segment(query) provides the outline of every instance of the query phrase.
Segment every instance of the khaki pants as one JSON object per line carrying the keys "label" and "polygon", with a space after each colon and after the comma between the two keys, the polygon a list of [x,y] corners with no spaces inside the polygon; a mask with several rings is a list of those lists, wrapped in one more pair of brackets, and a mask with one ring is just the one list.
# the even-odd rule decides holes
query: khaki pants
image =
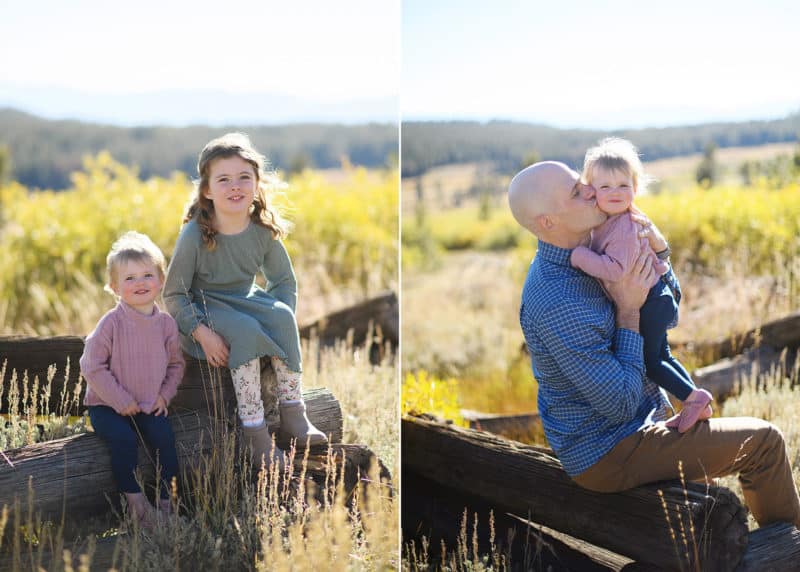
{"label": "khaki pants", "polygon": [[745,417],[732,418],[714,418],[697,424],[685,434],[667,428],[661,423],[647,427],[620,441],[613,449],[587,470],[572,479],[582,487],[599,492],[617,492],[647,483],[679,477],[678,461],[682,461],[684,477],[692,481],[738,473],[746,504],[760,526],[775,522],[789,522],[800,528],[800,500],[794,483],[783,437],[779,429],[766,421]]}

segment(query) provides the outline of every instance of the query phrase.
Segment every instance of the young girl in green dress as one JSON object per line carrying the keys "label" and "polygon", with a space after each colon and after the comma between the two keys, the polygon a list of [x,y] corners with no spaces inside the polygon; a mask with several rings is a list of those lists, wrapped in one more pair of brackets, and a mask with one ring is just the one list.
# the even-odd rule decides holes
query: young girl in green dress
{"label": "young girl in green dress", "polygon": [[[260,380],[260,356],[270,356],[277,376],[281,431],[295,438],[298,448],[326,443],[326,436],[309,422],[301,393],[301,360],[299,336],[295,315],[297,288],[292,264],[281,240],[287,234],[287,224],[267,198],[267,190],[277,179],[265,171],[265,159],[255,149],[245,134],[230,133],[209,142],[200,154],[198,162],[199,179],[168,269],[163,296],[167,310],[178,322],[183,350],[197,359],[206,359],[211,366],[230,368],[244,435],[256,464],[282,461],[282,452],[273,446],[265,423]],[[255,277],[260,271],[268,282],[265,289],[255,284]]]}

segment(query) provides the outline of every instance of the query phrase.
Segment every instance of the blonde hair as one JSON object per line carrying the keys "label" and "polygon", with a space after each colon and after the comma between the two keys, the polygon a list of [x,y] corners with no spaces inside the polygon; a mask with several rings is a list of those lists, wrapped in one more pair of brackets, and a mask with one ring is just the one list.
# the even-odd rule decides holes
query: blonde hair
{"label": "blonde hair", "polygon": [[291,227],[276,207],[267,201],[267,195],[269,191],[275,192],[286,187],[285,183],[281,182],[273,171],[267,169],[266,159],[257,151],[246,134],[240,133],[229,133],[212,140],[205,146],[199,155],[197,167],[199,179],[195,181],[195,192],[184,216],[183,224],[195,218],[200,228],[203,242],[209,250],[215,250],[217,230],[213,227],[214,215],[214,204],[205,195],[209,188],[210,167],[215,160],[237,156],[252,166],[257,178],[257,183],[250,217],[253,222],[270,230],[274,238],[284,238]]}
{"label": "blonde hair", "polygon": [[162,251],[147,235],[134,231],[128,231],[121,236],[113,243],[106,260],[108,281],[103,290],[115,295],[110,285],[115,283],[115,274],[119,265],[133,261],[146,261],[152,263],[157,269],[163,281],[165,274],[165,258]]}
{"label": "blonde hair", "polygon": [[592,183],[592,171],[596,166],[610,171],[620,172],[631,177],[636,191],[644,191],[654,179],[645,173],[636,147],[628,140],[616,137],[609,137],[603,139],[595,146],[588,149],[585,155],[582,175],[582,179],[588,184]]}

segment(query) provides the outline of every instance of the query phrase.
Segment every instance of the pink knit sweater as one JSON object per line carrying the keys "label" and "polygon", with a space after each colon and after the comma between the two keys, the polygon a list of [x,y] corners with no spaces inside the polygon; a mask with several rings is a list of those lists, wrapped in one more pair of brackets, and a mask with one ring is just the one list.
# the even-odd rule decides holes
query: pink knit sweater
{"label": "pink knit sweater", "polygon": [[150,414],[160,394],[168,404],[176,393],[184,372],[185,364],[181,350],[177,326],[173,318],[156,307],[151,315],[145,316],[121,301],[116,307],[105,314],[86,339],[84,351],[80,361],[81,371],[88,384],[84,405],[108,405],[119,413],[135,401],[143,412]]}
{"label": "pink knit sweater", "polygon": [[669,265],[656,257],[646,238],[639,237],[640,225],[632,221],[629,212],[612,215],[601,225],[592,231],[590,247],[581,246],[574,249],[571,256],[571,264],[593,277],[612,282],[619,281],[635,262],[643,248],[649,252],[656,273],[649,287],[654,286],[662,275],[669,270]]}

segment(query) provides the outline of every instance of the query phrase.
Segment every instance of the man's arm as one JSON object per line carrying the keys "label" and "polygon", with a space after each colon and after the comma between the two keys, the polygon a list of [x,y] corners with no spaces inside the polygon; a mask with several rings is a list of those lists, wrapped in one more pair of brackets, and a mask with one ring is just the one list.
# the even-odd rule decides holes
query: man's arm
{"label": "man's arm", "polygon": [[603,417],[618,423],[623,423],[634,417],[642,398],[644,370],[642,338],[638,334],[622,329],[617,330],[613,340],[608,338],[607,331],[596,309],[574,302],[567,304],[561,304],[542,315],[537,330],[551,357],[555,359],[559,368],[583,398]]}
{"label": "man's arm", "polygon": [[653,270],[646,253],[641,253],[628,274],[620,281],[606,286],[616,306],[616,330],[613,341],[608,339],[605,329],[598,322],[597,312],[577,303],[556,306],[542,316],[539,331],[552,356],[580,393],[604,417],[619,422],[625,422],[633,417],[641,401],[644,372],[642,339],[639,333],[639,309],[646,299]]}

